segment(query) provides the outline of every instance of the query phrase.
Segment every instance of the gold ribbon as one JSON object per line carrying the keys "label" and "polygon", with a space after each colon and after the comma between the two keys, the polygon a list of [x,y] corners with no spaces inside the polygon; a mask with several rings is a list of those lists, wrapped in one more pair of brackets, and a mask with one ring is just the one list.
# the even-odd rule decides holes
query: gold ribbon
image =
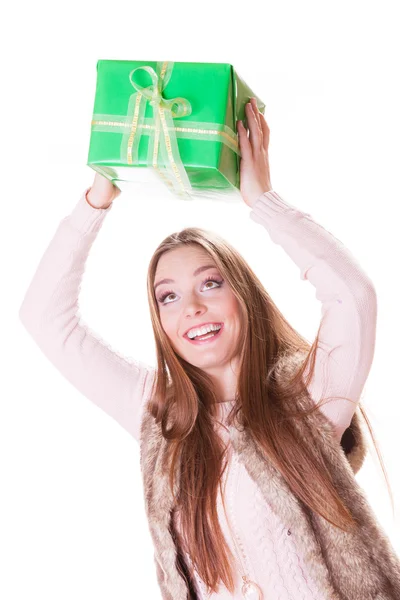
{"label": "gold ribbon", "polygon": [[[173,71],[174,63],[169,61],[157,62],[156,72],[151,66],[139,67],[131,71],[129,75],[130,82],[137,91],[130,96],[126,116],[120,117],[116,115],[93,115],[92,127],[103,131],[122,130],[121,152],[120,157],[122,162],[129,165],[138,164],[138,152],[140,140],[144,130],[148,131],[149,139],[147,159],[147,165],[152,167],[165,184],[169,186],[173,193],[184,199],[190,199],[196,193],[193,189],[181,159],[177,142],[177,134],[182,137],[210,139],[210,135],[225,143],[240,156],[238,137],[229,127],[215,123],[210,123],[182,121],[183,124],[194,125],[198,127],[176,127],[173,118],[187,118],[192,112],[191,104],[187,98],[177,97],[169,100],[164,98],[162,93],[169,81]],[[140,70],[144,70],[150,75],[152,82],[150,86],[144,87],[133,81],[133,74]],[[153,108],[153,115],[149,120],[144,117],[147,101]],[[119,117],[125,122],[118,122]]]}
{"label": "gold ribbon", "polygon": [[[132,85],[138,91],[131,96],[128,111],[129,117],[129,108],[134,108],[132,124],[132,129],[129,136],[127,150],[127,164],[132,164],[138,160],[138,149],[142,131],[141,126],[145,111],[146,101],[149,101],[153,108],[154,131],[149,140],[147,164],[152,166],[165,182],[172,187],[177,195],[182,196],[190,195],[192,187],[181,159],[176,139],[172,118],[188,116],[192,111],[191,104],[187,99],[178,97],[168,100],[162,96],[162,92],[168,83],[171,76],[174,64],[170,62],[157,63],[157,73],[151,66],[138,67],[130,72],[129,79]],[[147,87],[142,87],[133,80],[133,74],[141,70],[148,71],[153,83]],[[161,164],[159,165],[159,153],[160,152]]]}

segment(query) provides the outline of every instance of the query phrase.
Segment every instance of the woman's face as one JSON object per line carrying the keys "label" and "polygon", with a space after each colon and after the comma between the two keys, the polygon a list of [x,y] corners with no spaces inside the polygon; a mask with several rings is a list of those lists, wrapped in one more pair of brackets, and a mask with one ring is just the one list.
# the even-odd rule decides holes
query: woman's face
{"label": "woman's face", "polygon": [[[232,358],[240,334],[240,321],[239,304],[228,283],[224,281],[210,256],[201,248],[189,246],[165,252],[161,257],[158,263],[155,278],[155,294],[159,308],[162,326],[176,352],[188,362],[216,376],[220,376]],[[189,330],[204,323],[223,323],[223,329],[216,339],[204,344],[193,344],[184,334]],[[157,284],[165,278],[173,280],[172,282]]]}

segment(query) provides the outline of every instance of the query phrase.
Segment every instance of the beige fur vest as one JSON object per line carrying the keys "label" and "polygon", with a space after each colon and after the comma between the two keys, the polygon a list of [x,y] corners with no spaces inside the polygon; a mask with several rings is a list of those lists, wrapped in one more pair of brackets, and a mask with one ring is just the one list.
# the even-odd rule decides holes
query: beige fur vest
{"label": "beige fur vest", "polygon": [[[360,525],[356,533],[345,533],[312,511],[294,496],[285,480],[271,463],[260,453],[247,431],[240,431],[233,426],[229,428],[231,442],[234,450],[272,509],[277,514],[296,537],[296,544],[303,557],[309,573],[327,600],[400,600],[400,562],[388,538],[377,521],[363,491],[354,476],[363,464],[367,449],[357,408],[350,425],[345,431],[339,445],[333,438],[331,424],[321,411],[315,411],[308,418],[294,421],[310,451],[319,453],[331,466],[331,472],[345,502]],[[168,482],[168,468],[165,462],[166,441],[154,419],[145,409],[141,426],[140,459],[144,487],[145,507],[155,551],[154,556],[157,578],[163,600],[186,600],[196,598],[186,571],[178,567],[177,549],[171,527],[172,496]],[[306,355],[298,353],[280,359],[276,376],[282,377],[291,372]],[[304,397],[298,399],[299,407],[309,407],[312,400],[307,392]],[[179,483],[179,475],[176,484],[176,493]]]}

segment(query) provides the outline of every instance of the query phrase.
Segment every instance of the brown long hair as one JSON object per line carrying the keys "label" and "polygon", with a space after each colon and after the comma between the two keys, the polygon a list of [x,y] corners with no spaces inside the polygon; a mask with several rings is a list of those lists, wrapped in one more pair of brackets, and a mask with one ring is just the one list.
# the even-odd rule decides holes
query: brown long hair
{"label": "brown long hair", "polygon": [[[224,444],[214,429],[214,420],[218,399],[211,379],[205,372],[189,363],[174,351],[161,325],[158,305],[153,286],[158,262],[163,253],[184,246],[197,246],[207,252],[238,299],[242,325],[237,347],[241,358],[235,403],[228,419],[229,423],[235,421],[250,431],[256,441],[278,468],[293,492],[305,505],[341,529],[355,527],[355,521],[335,488],[327,466],[316,460],[302,443],[290,418],[301,418],[318,409],[326,398],[322,398],[310,409],[295,414],[288,411],[288,406],[294,406],[293,398],[305,391],[313,376],[321,323],[315,341],[311,345],[287,321],[250,267],[239,253],[213,231],[192,227],[170,235],[160,243],[150,261],[147,279],[147,291],[156,346],[157,370],[148,409],[162,429],[163,436],[168,440],[170,463],[169,479],[172,491],[177,460],[180,468],[180,489],[176,504],[181,513],[182,543],[199,575],[211,591],[216,591],[221,580],[232,594],[234,583],[231,567],[232,554],[224,539],[218,520],[216,505],[218,486],[226,466]],[[280,387],[274,377],[274,368],[282,353],[304,351],[306,359],[288,386]],[[359,407],[374,442],[387,483],[390,488],[385,468],[369,421],[360,402]]]}

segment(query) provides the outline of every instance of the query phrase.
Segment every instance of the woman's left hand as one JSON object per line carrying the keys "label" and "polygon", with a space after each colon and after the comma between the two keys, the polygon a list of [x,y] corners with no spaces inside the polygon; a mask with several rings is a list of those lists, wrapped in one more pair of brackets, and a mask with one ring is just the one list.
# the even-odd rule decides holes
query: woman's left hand
{"label": "woman's left hand", "polygon": [[265,192],[272,190],[270,175],[268,152],[269,140],[270,131],[264,116],[258,109],[255,98],[246,104],[246,112],[249,129],[249,138],[247,135],[247,130],[241,122],[237,121],[238,136],[241,154],[240,165],[240,191],[245,203],[251,208],[257,199]]}

